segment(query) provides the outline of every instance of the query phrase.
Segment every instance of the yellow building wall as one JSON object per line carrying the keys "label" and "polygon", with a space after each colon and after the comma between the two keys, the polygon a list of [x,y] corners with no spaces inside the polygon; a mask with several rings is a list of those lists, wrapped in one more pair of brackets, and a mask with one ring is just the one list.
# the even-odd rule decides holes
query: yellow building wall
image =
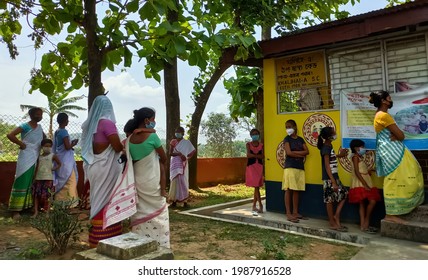
{"label": "yellow building wall", "polygon": [[[328,110],[317,112],[312,111],[306,112],[301,112],[282,114],[278,114],[278,104],[276,90],[276,86],[275,59],[264,59],[264,125],[265,165],[265,181],[282,182],[283,169],[277,159],[277,150],[278,146],[283,140],[286,135],[285,124],[287,120],[292,119],[296,122],[298,130],[298,135],[304,138],[302,132],[303,124],[308,117],[315,113],[319,113],[327,115],[333,120],[336,128],[337,136],[337,140],[331,142],[336,153],[338,153],[341,144],[340,123],[340,110]],[[306,143],[309,150],[309,154],[306,158],[305,165],[306,184],[322,184],[321,157],[318,148]],[[351,174],[348,172],[339,164],[339,177],[345,186],[349,186],[351,181]],[[375,185],[382,187],[382,181],[373,175],[372,176]]]}

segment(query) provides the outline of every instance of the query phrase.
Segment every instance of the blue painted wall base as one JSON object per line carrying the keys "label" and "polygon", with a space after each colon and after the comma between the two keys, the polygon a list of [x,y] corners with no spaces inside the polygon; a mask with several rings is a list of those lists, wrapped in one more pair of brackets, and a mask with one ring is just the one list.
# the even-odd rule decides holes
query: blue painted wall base
{"label": "blue painted wall base", "polygon": [[[324,219],[328,222],[326,207],[323,201],[323,194],[322,185],[308,184],[307,183],[305,191],[300,193],[299,200],[299,210],[301,214],[308,217]],[[266,191],[266,210],[285,214],[284,192],[282,188],[281,182],[269,181],[265,181]],[[343,208],[341,214],[341,221],[347,223],[352,223],[359,224],[359,212],[358,214],[359,204],[351,204],[347,202]],[[370,225],[380,227],[380,220],[384,218],[385,214],[385,208],[383,200],[383,193],[381,189],[382,200],[377,203],[373,211]],[[428,189],[425,189],[425,203],[428,203]]]}

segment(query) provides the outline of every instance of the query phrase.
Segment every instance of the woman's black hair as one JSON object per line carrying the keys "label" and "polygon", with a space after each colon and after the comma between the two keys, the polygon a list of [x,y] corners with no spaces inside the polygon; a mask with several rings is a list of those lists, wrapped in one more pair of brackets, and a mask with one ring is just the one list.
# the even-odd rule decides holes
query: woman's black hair
{"label": "woman's black hair", "polygon": [[260,131],[258,129],[254,128],[252,130],[251,128],[250,135],[252,135],[252,133],[257,132],[260,136]]}
{"label": "woman's black hair", "polygon": [[370,94],[369,102],[375,106],[377,108],[379,108],[381,105],[382,100],[384,100],[390,95],[388,91],[380,90],[379,91],[375,91],[371,93]]}
{"label": "woman's black hair", "polygon": [[43,146],[48,143],[51,143],[49,144],[53,145],[53,141],[50,139],[46,138],[41,141],[41,146]]}
{"label": "woman's black hair", "polygon": [[138,110],[134,110],[134,114],[133,119],[134,124],[132,128],[132,131],[137,128],[143,123],[146,118],[149,119],[153,117],[155,117],[155,110],[151,108],[145,107],[142,108]]}
{"label": "woman's black hair", "polygon": [[181,131],[183,134],[185,132],[184,127],[180,127],[182,126],[179,127],[175,130]]}
{"label": "woman's black hair", "polygon": [[62,112],[58,114],[57,117],[57,122],[58,124],[62,124],[66,121],[68,120],[68,115],[65,113]]}
{"label": "woman's black hair", "polygon": [[317,147],[320,151],[322,147],[324,143],[325,138],[326,139],[328,139],[333,135],[334,129],[331,127],[325,127],[323,128],[322,128],[320,133],[318,137]]}
{"label": "woman's black hair", "polygon": [[352,153],[356,153],[356,152],[355,148],[360,147],[361,147],[365,146],[365,142],[359,139],[354,139],[352,140],[351,140],[350,144],[350,148]]}
{"label": "woman's black hair", "polygon": [[31,117],[29,118],[33,118],[36,112],[39,111],[43,112],[44,111],[40,108],[38,107],[34,107],[30,109],[29,108],[28,115]]}

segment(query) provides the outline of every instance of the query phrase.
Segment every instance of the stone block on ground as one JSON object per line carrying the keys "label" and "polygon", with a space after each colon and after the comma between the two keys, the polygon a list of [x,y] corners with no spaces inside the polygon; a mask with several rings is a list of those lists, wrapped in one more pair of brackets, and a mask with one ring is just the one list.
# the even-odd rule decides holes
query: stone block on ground
{"label": "stone block on ground", "polygon": [[153,252],[157,250],[158,246],[157,241],[131,232],[118,236],[102,240],[98,244],[97,249],[97,253],[107,256],[113,259],[124,260],[133,259]]}
{"label": "stone block on ground", "polygon": [[[157,247],[159,248],[155,251],[141,256],[139,256],[131,260],[173,260],[174,256],[172,250],[168,248],[162,247]],[[74,255],[73,259],[78,260],[118,260],[108,256],[98,253],[96,248],[95,248],[77,253]]]}

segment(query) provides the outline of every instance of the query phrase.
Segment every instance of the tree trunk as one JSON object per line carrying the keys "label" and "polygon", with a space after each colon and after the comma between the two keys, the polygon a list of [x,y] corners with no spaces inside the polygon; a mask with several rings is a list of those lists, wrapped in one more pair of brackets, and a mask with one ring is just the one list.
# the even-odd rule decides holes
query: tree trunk
{"label": "tree trunk", "polygon": [[[175,131],[180,125],[180,101],[178,83],[178,79],[177,56],[176,58],[171,59],[171,63],[165,63],[164,68],[164,80],[165,94],[166,116],[166,152],[167,156],[166,169],[165,167],[166,173],[167,186],[169,186],[169,165],[170,161],[169,146],[170,141],[174,138]],[[178,11],[169,10],[167,16],[168,21],[172,24],[178,21]],[[176,0],[175,3],[176,7],[178,7],[178,0]]]}
{"label": "tree trunk", "polygon": [[[189,139],[195,148],[196,150],[196,155],[197,155],[198,145],[199,128],[201,123],[202,117],[211,93],[217,82],[221,77],[226,70],[232,65],[223,63],[221,58],[219,66],[208,81],[200,95],[196,98],[195,103],[195,109],[192,115],[191,124],[189,132]],[[195,189],[197,186],[197,157],[198,156],[193,156],[189,161],[189,185],[191,189]]]}
{"label": "tree trunk", "polygon": [[180,126],[180,102],[178,86],[177,63],[177,58],[173,58],[173,64],[165,63],[164,72],[165,99],[166,107],[166,146],[167,160],[166,171],[167,185],[169,185],[169,163],[170,159],[169,150],[169,143],[173,138],[175,133],[175,129]]}
{"label": "tree trunk", "polygon": [[88,95],[88,112],[94,100],[98,95],[104,94],[104,89],[103,85],[101,81],[101,64],[103,53],[97,45],[97,36],[96,32],[97,22],[96,6],[97,2],[96,0],[85,0],[84,3],[85,16],[85,20],[84,27],[87,35],[86,37],[86,41],[88,56],[87,54],[88,60],[89,84]]}

